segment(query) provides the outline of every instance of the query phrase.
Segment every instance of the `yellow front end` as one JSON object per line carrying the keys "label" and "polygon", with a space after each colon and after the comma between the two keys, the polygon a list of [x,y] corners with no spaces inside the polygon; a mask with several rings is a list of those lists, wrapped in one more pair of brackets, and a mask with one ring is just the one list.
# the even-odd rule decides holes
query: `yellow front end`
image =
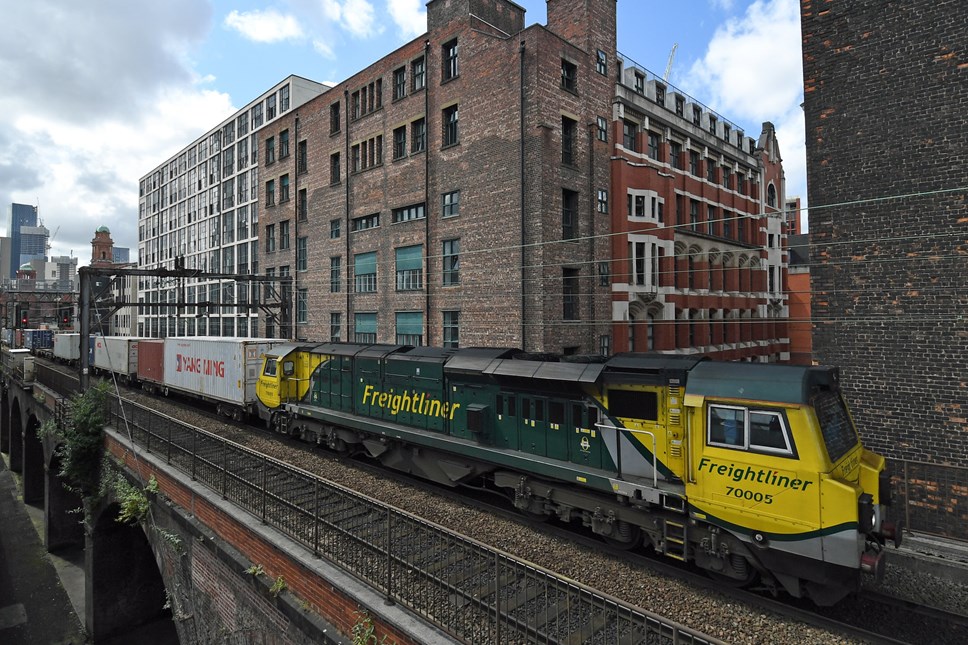
{"label": "yellow front end", "polygon": [[265,354],[262,370],[256,388],[256,394],[261,404],[270,410],[278,409],[283,403],[300,400],[307,394],[310,384],[310,378],[314,370],[325,357],[307,350],[287,346],[288,350]]}

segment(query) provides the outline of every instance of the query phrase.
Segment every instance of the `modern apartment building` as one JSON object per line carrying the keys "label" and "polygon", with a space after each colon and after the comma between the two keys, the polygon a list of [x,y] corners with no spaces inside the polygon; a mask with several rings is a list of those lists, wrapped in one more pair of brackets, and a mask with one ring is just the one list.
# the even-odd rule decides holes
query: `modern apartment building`
{"label": "modern apartment building", "polygon": [[617,85],[611,133],[599,128],[598,137],[612,137],[611,188],[616,201],[612,213],[612,263],[602,267],[603,281],[611,274],[616,351],[659,351],[681,353],[701,353],[723,359],[777,361],[789,359],[786,319],[784,224],[780,205],[784,203],[783,171],[774,127],[766,122],[758,139],[747,137],[739,127],[626,58]]}
{"label": "modern apartment building", "polygon": [[[259,272],[259,168],[259,132],[310,99],[326,91],[327,86],[296,76],[289,76],[141,178],[139,185],[139,266],[144,269],[175,268],[176,258],[187,268],[210,273],[254,274]],[[205,302],[213,305],[181,309],[161,307],[140,310],[136,333],[146,336],[194,335],[254,336],[259,334],[258,314],[254,310],[236,309],[235,304],[251,302],[250,284],[224,280],[189,280],[184,286],[157,279],[141,278],[137,283],[140,302],[174,304],[183,293],[187,302]]]}
{"label": "modern apartment building", "polygon": [[38,210],[36,206],[12,203],[10,209],[10,220],[9,233],[11,241],[11,251],[9,261],[9,277],[14,278],[23,262],[21,261],[22,237],[21,232],[23,227],[38,227]]}

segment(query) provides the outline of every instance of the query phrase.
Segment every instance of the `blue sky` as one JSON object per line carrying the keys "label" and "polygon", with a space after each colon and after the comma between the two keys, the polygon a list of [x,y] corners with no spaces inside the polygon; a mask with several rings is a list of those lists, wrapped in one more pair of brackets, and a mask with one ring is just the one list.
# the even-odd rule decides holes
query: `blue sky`
{"label": "blue sky", "polygon": [[[87,2],[3,0],[7,35],[0,43],[0,201],[4,208],[0,230],[9,226],[8,205],[12,202],[38,204],[46,226],[59,232],[52,244],[53,255],[73,253],[82,265],[88,262],[94,229],[108,225],[116,244],[137,251],[137,179],[290,73],[321,81],[339,82],[426,31],[425,0],[133,0],[94,0]],[[664,74],[671,50],[676,47],[669,81],[756,137],[764,120],[776,125],[787,178],[787,194],[806,198],[799,15],[798,0],[618,0],[618,51],[656,74]],[[519,0],[529,25],[546,22],[546,0]]]}

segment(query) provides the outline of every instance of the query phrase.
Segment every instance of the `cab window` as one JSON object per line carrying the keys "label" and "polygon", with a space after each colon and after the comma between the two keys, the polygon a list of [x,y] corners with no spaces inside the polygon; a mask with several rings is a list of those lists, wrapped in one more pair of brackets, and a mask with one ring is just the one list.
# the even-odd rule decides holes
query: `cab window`
{"label": "cab window", "polygon": [[775,411],[753,410],[739,406],[710,405],[708,410],[707,431],[707,444],[712,446],[782,455],[793,455],[793,445],[783,415]]}
{"label": "cab window", "polygon": [[263,375],[270,377],[275,377],[277,373],[277,360],[274,358],[270,358],[265,361],[265,365]]}

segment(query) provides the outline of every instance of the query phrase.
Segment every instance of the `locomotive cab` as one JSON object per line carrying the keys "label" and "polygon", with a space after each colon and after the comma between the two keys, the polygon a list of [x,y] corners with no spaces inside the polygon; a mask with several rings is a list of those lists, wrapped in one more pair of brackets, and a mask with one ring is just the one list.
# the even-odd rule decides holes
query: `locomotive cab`
{"label": "locomotive cab", "polygon": [[[737,541],[731,547],[727,539],[721,551],[696,555],[699,565],[743,581],[753,573],[728,554],[747,552],[747,564],[766,572],[794,596],[809,595],[819,604],[831,604],[841,598],[826,596],[832,588],[842,595],[857,585],[857,570],[878,575],[882,571],[884,535],[893,536],[893,528],[882,523],[889,490],[881,485],[884,459],[864,449],[842,398],[835,369],[776,366],[748,369],[741,364],[702,363],[692,371],[685,399],[690,429],[690,469],[686,488],[695,519],[711,524]],[[756,392],[755,401],[746,394]]]}
{"label": "locomotive cab", "polygon": [[313,359],[308,347],[294,344],[284,344],[272,348],[264,354],[262,367],[256,388],[256,392],[259,403],[260,418],[267,419],[272,411],[276,410],[286,403],[301,400],[308,390],[311,371],[319,361]]}

